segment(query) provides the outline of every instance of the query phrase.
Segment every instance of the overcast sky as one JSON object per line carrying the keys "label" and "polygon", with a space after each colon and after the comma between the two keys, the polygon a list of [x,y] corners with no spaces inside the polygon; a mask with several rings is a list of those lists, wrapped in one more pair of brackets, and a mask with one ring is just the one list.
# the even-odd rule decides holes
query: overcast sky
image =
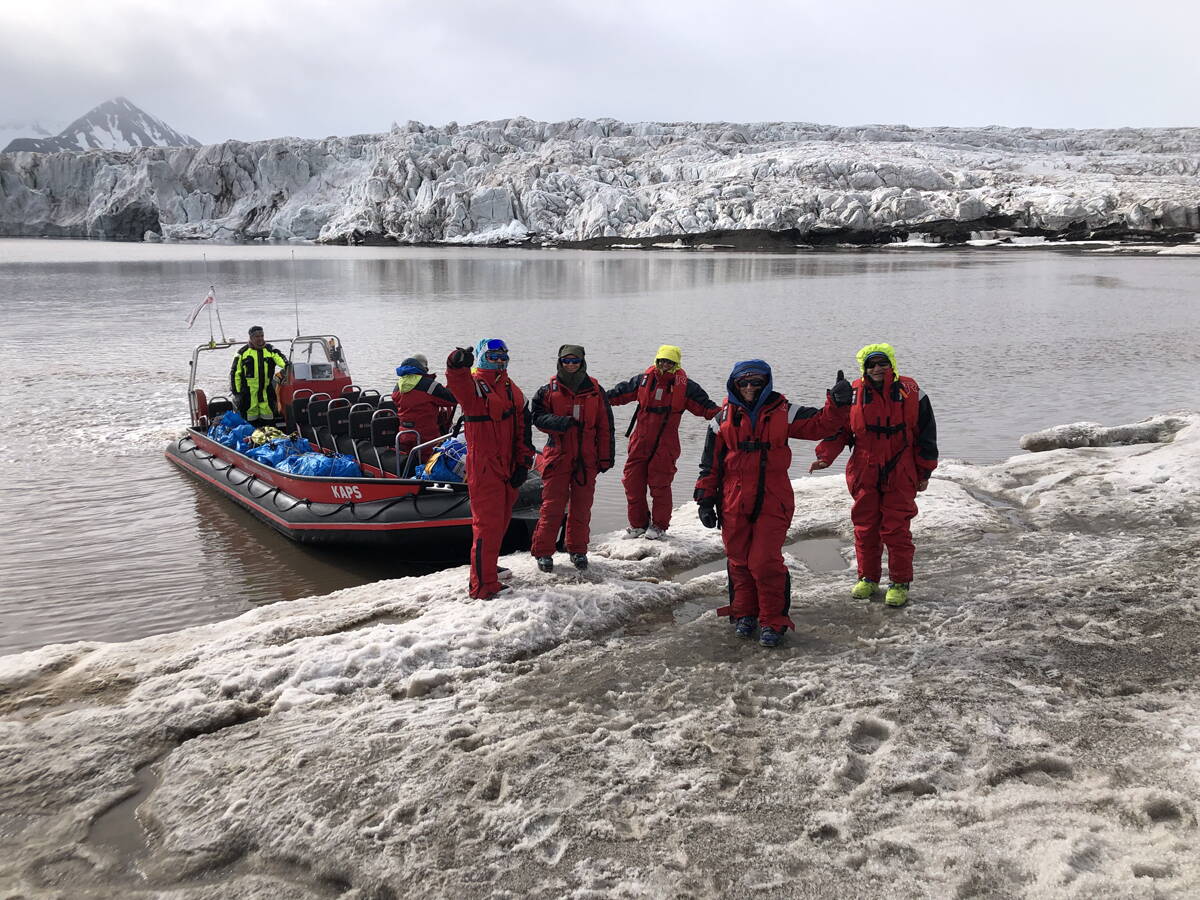
{"label": "overcast sky", "polygon": [[409,119],[435,124],[524,116],[546,120],[607,116],[628,121],[803,121],[836,124],[879,123],[1085,127],[1200,125],[1200,3],[1195,0],[1012,0],[1006,3],[930,0],[912,3],[786,0],[589,0],[423,0],[202,0],[0,0],[0,125],[39,117],[63,124],[118,94],[202,141],[377,132]]}

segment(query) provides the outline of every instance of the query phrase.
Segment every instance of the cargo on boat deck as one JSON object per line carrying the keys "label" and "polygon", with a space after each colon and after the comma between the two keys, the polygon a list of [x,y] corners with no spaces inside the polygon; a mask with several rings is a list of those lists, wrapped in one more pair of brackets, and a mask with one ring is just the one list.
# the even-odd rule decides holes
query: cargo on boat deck
{"label": "cargo on boat deck", "polygon": [[[338,476],[308,475],[276,467],[245,440],[230,447],[209,435],[208,429],[236,407],[225,395],[210,396],[195,385],[199,359],[203,352],[231,348],[232,343],[202,345],[193,352],[189,390],[191,425],[185,434],[166,448],[167,459],[286,536],[305,544],[388,546],[403,548],[469,546],[471,528],[470,496],[465,483],[417,478],[417,470],[448,435],[414,446],[388,397],[353,384],[340,340],[331,334],[274,341],[275,346],[290,345],[289,364],[276,386],[277,402],[285,417],[279,425],[290,441],[333,459],[350,457],[359,474]],[[540,507],[541,481],[532,477],[520,491],[505,542],[510,549],[527,547]]]}

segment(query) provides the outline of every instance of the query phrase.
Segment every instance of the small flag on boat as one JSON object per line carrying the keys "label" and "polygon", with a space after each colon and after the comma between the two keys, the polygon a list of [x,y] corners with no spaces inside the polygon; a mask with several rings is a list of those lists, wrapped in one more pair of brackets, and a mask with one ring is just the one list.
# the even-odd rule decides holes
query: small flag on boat
{"label": "small flag on boat", "polygon": [[210,290],[206,296],[187,318],[187,322],[189,329],[193,326],[196,319],[204,307],[216,303],[214,288],[210,288]]}

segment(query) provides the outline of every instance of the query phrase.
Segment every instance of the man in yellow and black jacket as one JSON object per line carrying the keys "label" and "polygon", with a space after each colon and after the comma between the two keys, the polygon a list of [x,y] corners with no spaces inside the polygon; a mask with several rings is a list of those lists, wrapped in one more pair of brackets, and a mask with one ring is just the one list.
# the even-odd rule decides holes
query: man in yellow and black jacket
{"label": "man in yellow and black jacket", "polygon": [[277,417],[276,400],[272,382],[277,372],[281,375],[287,366],[287,359],[265,340],[262,326],[254,326],[249,329],[249,342],[237,351],[230,370],[230,383],[239,411],[247,421],[271,424]]}

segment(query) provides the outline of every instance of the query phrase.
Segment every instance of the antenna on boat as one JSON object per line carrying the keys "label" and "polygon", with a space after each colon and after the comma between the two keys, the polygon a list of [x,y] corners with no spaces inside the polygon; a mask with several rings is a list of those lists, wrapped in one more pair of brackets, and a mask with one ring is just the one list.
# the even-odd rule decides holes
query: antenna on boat
{"label": "antenna on boat", "polygon": [[[215,285],[210,282],[210,290],[209,295],[213,298],[211,303],[208,304],[208,317],[210,329],[210,344],[215,344],[215,339],[213,335],[212,322],[212,317],[215,309],[218,324],[222,337],[222,343],[229,343],[225,335],[223,329],[223,323],[216,303],[215,292]],[[209,280],[207,253],[202,254],[204,263],[206,280]]]}
{"label": "antenna on boat", "polygon": [[294,249],[290,251],[291,253],[291,280],[296,322],[296,337],[300,337],[300,325],[298,301],[295,277],[295,254]]}

